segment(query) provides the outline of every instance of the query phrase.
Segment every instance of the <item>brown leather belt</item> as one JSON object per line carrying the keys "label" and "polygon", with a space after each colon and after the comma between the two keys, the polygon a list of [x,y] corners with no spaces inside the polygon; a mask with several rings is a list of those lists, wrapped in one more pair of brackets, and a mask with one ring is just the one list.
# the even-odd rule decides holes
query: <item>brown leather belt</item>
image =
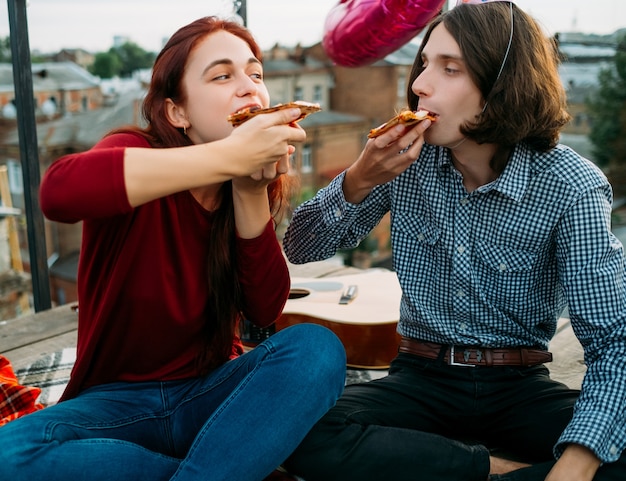
{"label": "brown leather belt", "polygon": [[469,346],[451,346],[402,337],[399,346],[399,352],[412,354],[416,356],[434,360],[439,359],[450,365],[465,366],[471,367],[476,366],[512,366],[525,367],[538,365],[552,361],[552,353],[543,350],[524,348],[481,348]]}

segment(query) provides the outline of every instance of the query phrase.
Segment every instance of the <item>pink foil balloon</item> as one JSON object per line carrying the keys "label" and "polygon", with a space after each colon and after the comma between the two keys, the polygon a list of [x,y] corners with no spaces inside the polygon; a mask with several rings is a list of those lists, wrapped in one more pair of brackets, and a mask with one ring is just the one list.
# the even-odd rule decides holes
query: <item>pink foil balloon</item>
{"label": "pink foil balloon", "polygon": [[326,18],[322,44],[327,54],[336,64],[349,67],[357,67],[371,64],[396,50],[416,36],[441,9],[446,0],[341,0],[339,4],[332,8]]}

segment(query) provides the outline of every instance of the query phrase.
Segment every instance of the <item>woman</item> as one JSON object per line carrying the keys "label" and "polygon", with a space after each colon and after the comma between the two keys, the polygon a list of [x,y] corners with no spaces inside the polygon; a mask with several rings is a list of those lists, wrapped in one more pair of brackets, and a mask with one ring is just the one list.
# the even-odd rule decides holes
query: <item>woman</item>
{"label": "woman", "polygon": [[[567,119],[564,90],[558,75],[556,51],[535,21],[512,2],[469,0],[436,18],[427,29],[410,74],[408,106],[431,111],[438,116],[409,129],[398,127],[368,142],[356,162],[295,212],[283,242],[287,256],[295,264],[319,260],[339,249],[355,246],[390,211],[393,262],[403,291],[398,329],[402,339],[388,376],[368,383],[348,386],[336,405],[316,425],[286,465],[308,481],[379,479],[435,481],[555,481],[626,480],[626,432],[624,418],[626,403],[626,286],[623,247],[610,230],[612,188],[598,167],[557,141]],[[553,380],[544,364],[552,359],[547,347],[556,330],[558,318],[566,305],[576,334],[584,348],[587,371],[580,392]]]}
{"label": "woman", "polygon": [[157,58],[143,108],[147,129],[127,128],[107,136],[89,151],[60,158],[46,173],[41,186],[41,208],[50,219],[62,222],[83,221],[83,241],[79,270],[79,320],[77,361],[60,403],[14,421],[1,429],[0,479],[92,480],[262,480],[288,456],[312,425],[332,405],[343,389],[346,357],[340,342],[327,329],[304,325],[282,330],[245,355],[236,329],[243,318],[263,327],[277,320],[289,294],[289,274],[273,229],[286,197],[288,158],[294,149],[289,143],[303,141],[306,133],[293,122],[300,110],[261,115],[234,129],[227,121],[227,115],[244,107],[268,107],[270,98],[264,83],[260,49],[246,29],[235,23],[207,16],[177,30]]}

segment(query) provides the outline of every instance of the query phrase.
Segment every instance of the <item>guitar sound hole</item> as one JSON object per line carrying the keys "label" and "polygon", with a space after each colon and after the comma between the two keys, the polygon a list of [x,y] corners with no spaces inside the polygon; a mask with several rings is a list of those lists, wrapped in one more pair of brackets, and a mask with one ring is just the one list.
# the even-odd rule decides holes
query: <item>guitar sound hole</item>
{"label": "guitar sound hole", "polygon": [[298,299],[303,298],[309,295],[310,295],[310,291],[300,288],[291,288],[289,294],[288,299]]}

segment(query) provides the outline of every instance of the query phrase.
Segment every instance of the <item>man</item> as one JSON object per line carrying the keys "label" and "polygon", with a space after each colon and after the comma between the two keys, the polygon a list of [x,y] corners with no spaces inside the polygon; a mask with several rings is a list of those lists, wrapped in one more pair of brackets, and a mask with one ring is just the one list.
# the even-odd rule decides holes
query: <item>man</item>
{"label": "man", "polygon": [[[284,248],[290,262],[303,263],[330,257],[339,249],[356,246],[388,211],[391,215],[392,260],[403,291],[398,329],[403,339],[386,378],[347,388],[341,399],[312,430],[287,463],[290,470],[310,481],[394,479],[434,481],[535,480],[557,481],[626,479],[626,465],[623,453],[626,442],[626,364],[625,279],[623,247],[610,231],[612,188],[598,168],[558,142],[560,129],[570,119],[565,110],[565,94],[558,75],[556,51],[533,19],[510,2],[495,2],[457,6],[434,20],[425,35],[410,76],[408,103],[412,110],[423,108],[437,116],[434,122],[426,120],[411,128],[399,126],[368,142],[356,162],[313,199],[299,206],[285,235]],[[552,360],[547,346],[555,332],[557,319],[567,305],[575,333],[584,347],[587,372],[580,392],[551,379],[544,363]]]}

